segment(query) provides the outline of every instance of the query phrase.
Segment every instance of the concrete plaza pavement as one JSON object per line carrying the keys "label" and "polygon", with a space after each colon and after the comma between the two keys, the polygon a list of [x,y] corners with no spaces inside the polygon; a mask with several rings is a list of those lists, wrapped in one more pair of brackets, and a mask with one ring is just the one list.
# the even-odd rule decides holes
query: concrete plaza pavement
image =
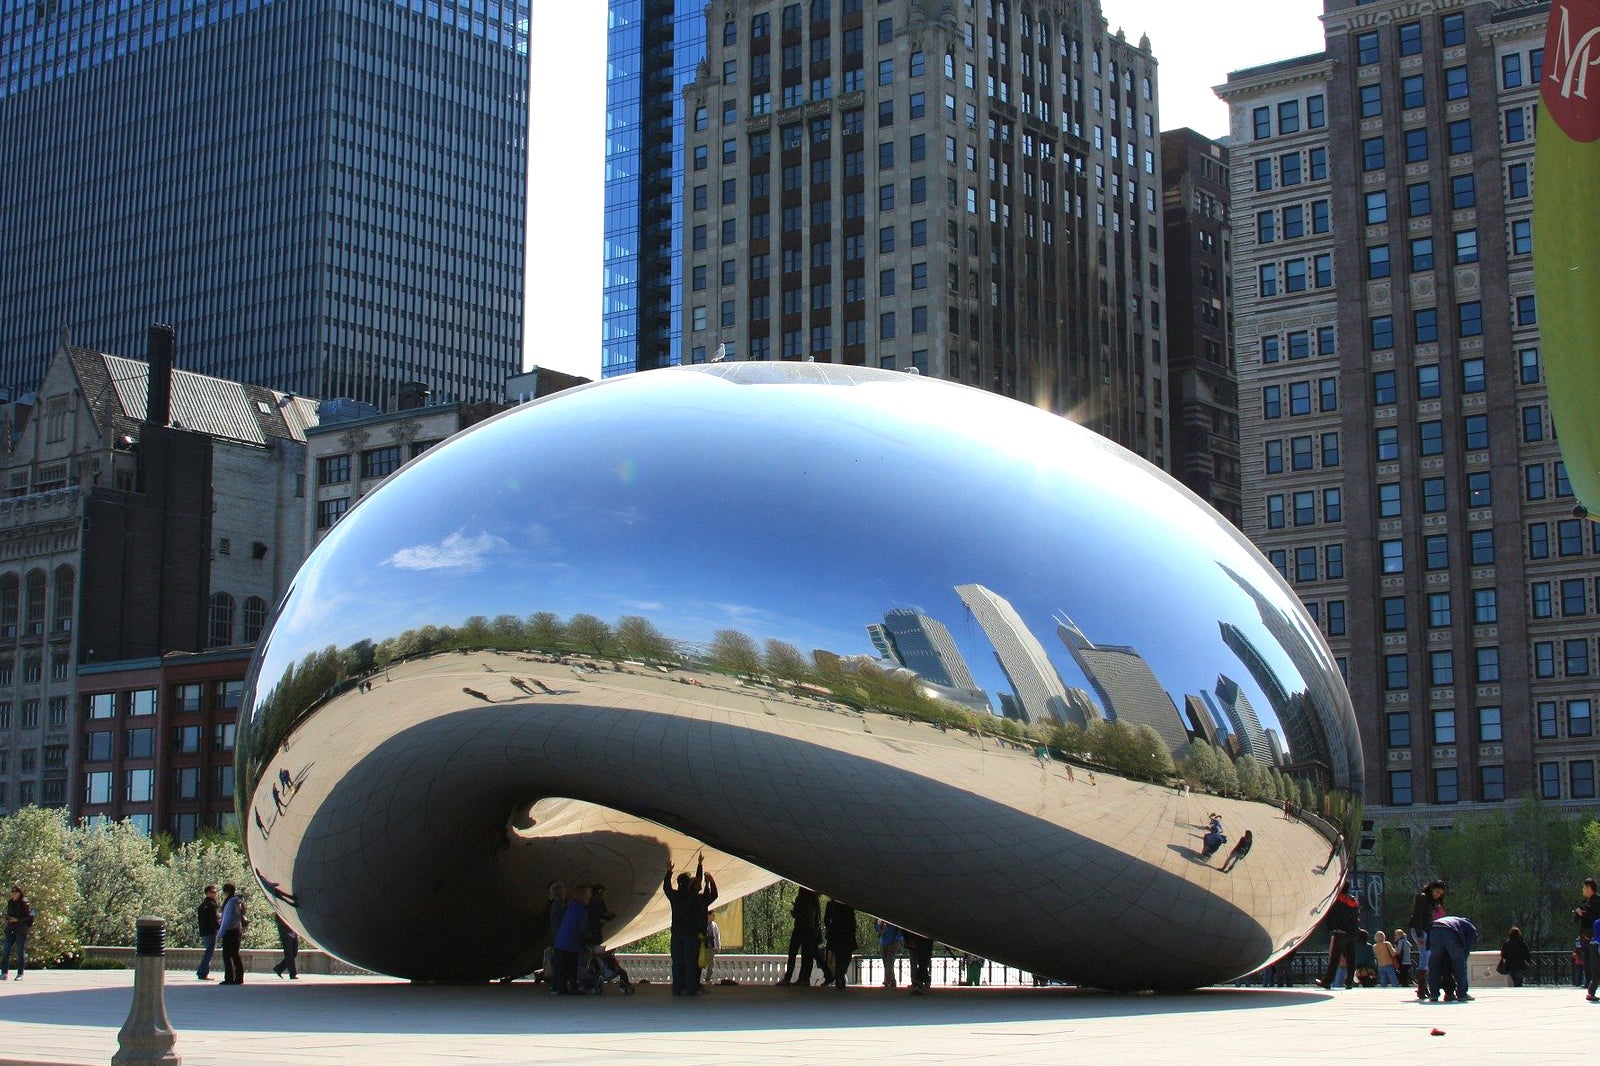
{"label": "concrete plaza pavement", "polygon": [[[169,974],[166,1001],[184,1063],[224,1066],[451,1063],[611,1063],[632,1055],[663,1064],[805,1064],[821,1062],[1002,1063],[1200,1063],[1267,1064],[1358,1061],[1467,1064],[1530,1056],[1541,1064],[1592,1062],[1599,1005],[1585,1003],[1581,989],[1482,987],[1468,1004],[1420,1004],[1400,990],[1215,988],[1173,995],[1117,995],[1058,988],[937,988],[921,998],[867,986],[848,990],[721,986],[705,997],[674,999],[662,985],[642,986],[639,994],[557,999],[533,983],[464,987],[418,986],[379,978],[306,976],[295,982],[259,977],[240,987],[222,987]],[[132,971],[36,971],[0,986],[0,1064],[108,1064],[131,999]]]}

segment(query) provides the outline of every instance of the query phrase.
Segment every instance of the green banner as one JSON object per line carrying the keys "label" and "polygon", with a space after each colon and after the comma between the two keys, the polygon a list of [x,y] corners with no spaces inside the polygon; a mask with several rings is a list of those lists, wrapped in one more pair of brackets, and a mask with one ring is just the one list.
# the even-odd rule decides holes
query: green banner
{"label": "green banner", "polygon": [[1591,517],[1600,518],[1600,0],[1553,0],[1547,32],[1535,161],[1535,274],[1542,352],[1552,413],[1572,490]]}

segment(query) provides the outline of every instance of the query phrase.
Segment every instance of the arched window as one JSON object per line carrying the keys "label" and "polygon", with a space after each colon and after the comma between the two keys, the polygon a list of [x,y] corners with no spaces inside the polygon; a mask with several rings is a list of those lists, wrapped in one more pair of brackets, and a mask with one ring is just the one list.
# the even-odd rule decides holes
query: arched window
{"label": "arched window", "polygon": [[243,611],[241,643],[254,643],[259,639],[267,617],[267,603],[263,598],[251,596],[244,602]]}
{"label": "arched window", "polygon": [[210,600],[208,634],[208,647],[228,646],[232,641],[235,606],[235,601],[231,595],[224,593],[214,593]]}
{"label": "arched window", "polygon": [[30,635],[40,635],[44,633],[47,586],[45,573],[41,570],[33,570],[26,576],[25,591],[25,634]]}
{"label": "arched window", "polygon": [[17,574],[7,573],[0,577],[0,637],[14,640],[18,634],[18,624],[20,597],[20,584]]}
{"label": "arched window", "polygon": [[54,601],[52,614],[54,631],[66,632],[71,630],[75,603],[75,573],[72,567],[64,565],[57,568],[54,574]]}

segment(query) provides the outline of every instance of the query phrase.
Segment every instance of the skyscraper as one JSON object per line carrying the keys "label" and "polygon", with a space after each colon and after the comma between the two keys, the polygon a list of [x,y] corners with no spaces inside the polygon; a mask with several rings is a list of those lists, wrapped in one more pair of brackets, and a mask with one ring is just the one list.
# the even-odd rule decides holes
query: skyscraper
{"label": "skyscraper", "polygon": [[710,5],[707,60],[687,90],[680,361],[805,359],[905,369],[970,384],[1065,414],[1164,466],[1168,440],[1156,66],[1148,44],[1111,34],[1095,0],[1048,6],[823,0],[775,4],[721,0]]}
{"label": "skyscraper", "polygon": [[892,638],[897,660],[923,677],[945,687],[968,689],[978,688],[969,669],[948,630],[941,622],[914,610],[899,608],[886,612],[884,626]]}
{"label": "skyscraper", "polygon": [[706,0],[610,0],[608,51],[602,348],[602,375],[609,376],[675,364],[681,316],[684,108],[682,93],[705,54]]}
{"label": "skyscraper", "polygon": [[181,337],[184,368],[317,397],[349,396],[386,407],[405,381],[422,381],[441,399],[498,399],[506,375],[520,371],[528,108],[528,0],[486,5],[477,0],[204,0],[129,8],[83,0],[49,0],[0,8],[0,263],[0,383],[16,393],[35,388],[65,329],[72,344],[123,354],[140,354],[149,322],[168,321]]}
{"label": "skyscraper", "polygon": [[[1577,519],[1548,412],[1532,273],[1532,148],[1548,4],[1453,0],[1412,7],[1326,0],[1326,52],[1231,73],[1220,94],[1230,104],[1235,290],[1246,529],[1316,616],[1347,675],[1364,742],[1369,810],[1412,825],[1451,820],[1461,807],[1529,796],[1588,807],[1596,796],[1596,598],[1600,593],[1600,527]],[[1303,749],[1291,733],[1290,758]]]}
{"label": "skyscraper", "polygon": [[1127,646],[1095,645],[1069,618],[1057,624],[1057,635],[1074,659],[1099,698],[1107,717],[1133,727],[1149,725],[1174,754],[1182,753],[1190,739],[1190,731],[1173,700],[1163,687],[1149,664],[1137,649]]}

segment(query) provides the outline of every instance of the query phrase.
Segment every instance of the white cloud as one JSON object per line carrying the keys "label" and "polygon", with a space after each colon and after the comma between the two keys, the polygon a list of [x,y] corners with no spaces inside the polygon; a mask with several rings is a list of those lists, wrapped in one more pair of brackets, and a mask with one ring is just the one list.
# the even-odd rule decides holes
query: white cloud
{"label": "white cloud", "polygon": [[426,544],[402,549],[385,561],[386,565],[405,570],[429,570],[450,569],[466,572],[482,570],[487,554],[508,548],[509,544],[503,539],[486,532],[470,538],[458,532],[450,535],[437,545]]}

